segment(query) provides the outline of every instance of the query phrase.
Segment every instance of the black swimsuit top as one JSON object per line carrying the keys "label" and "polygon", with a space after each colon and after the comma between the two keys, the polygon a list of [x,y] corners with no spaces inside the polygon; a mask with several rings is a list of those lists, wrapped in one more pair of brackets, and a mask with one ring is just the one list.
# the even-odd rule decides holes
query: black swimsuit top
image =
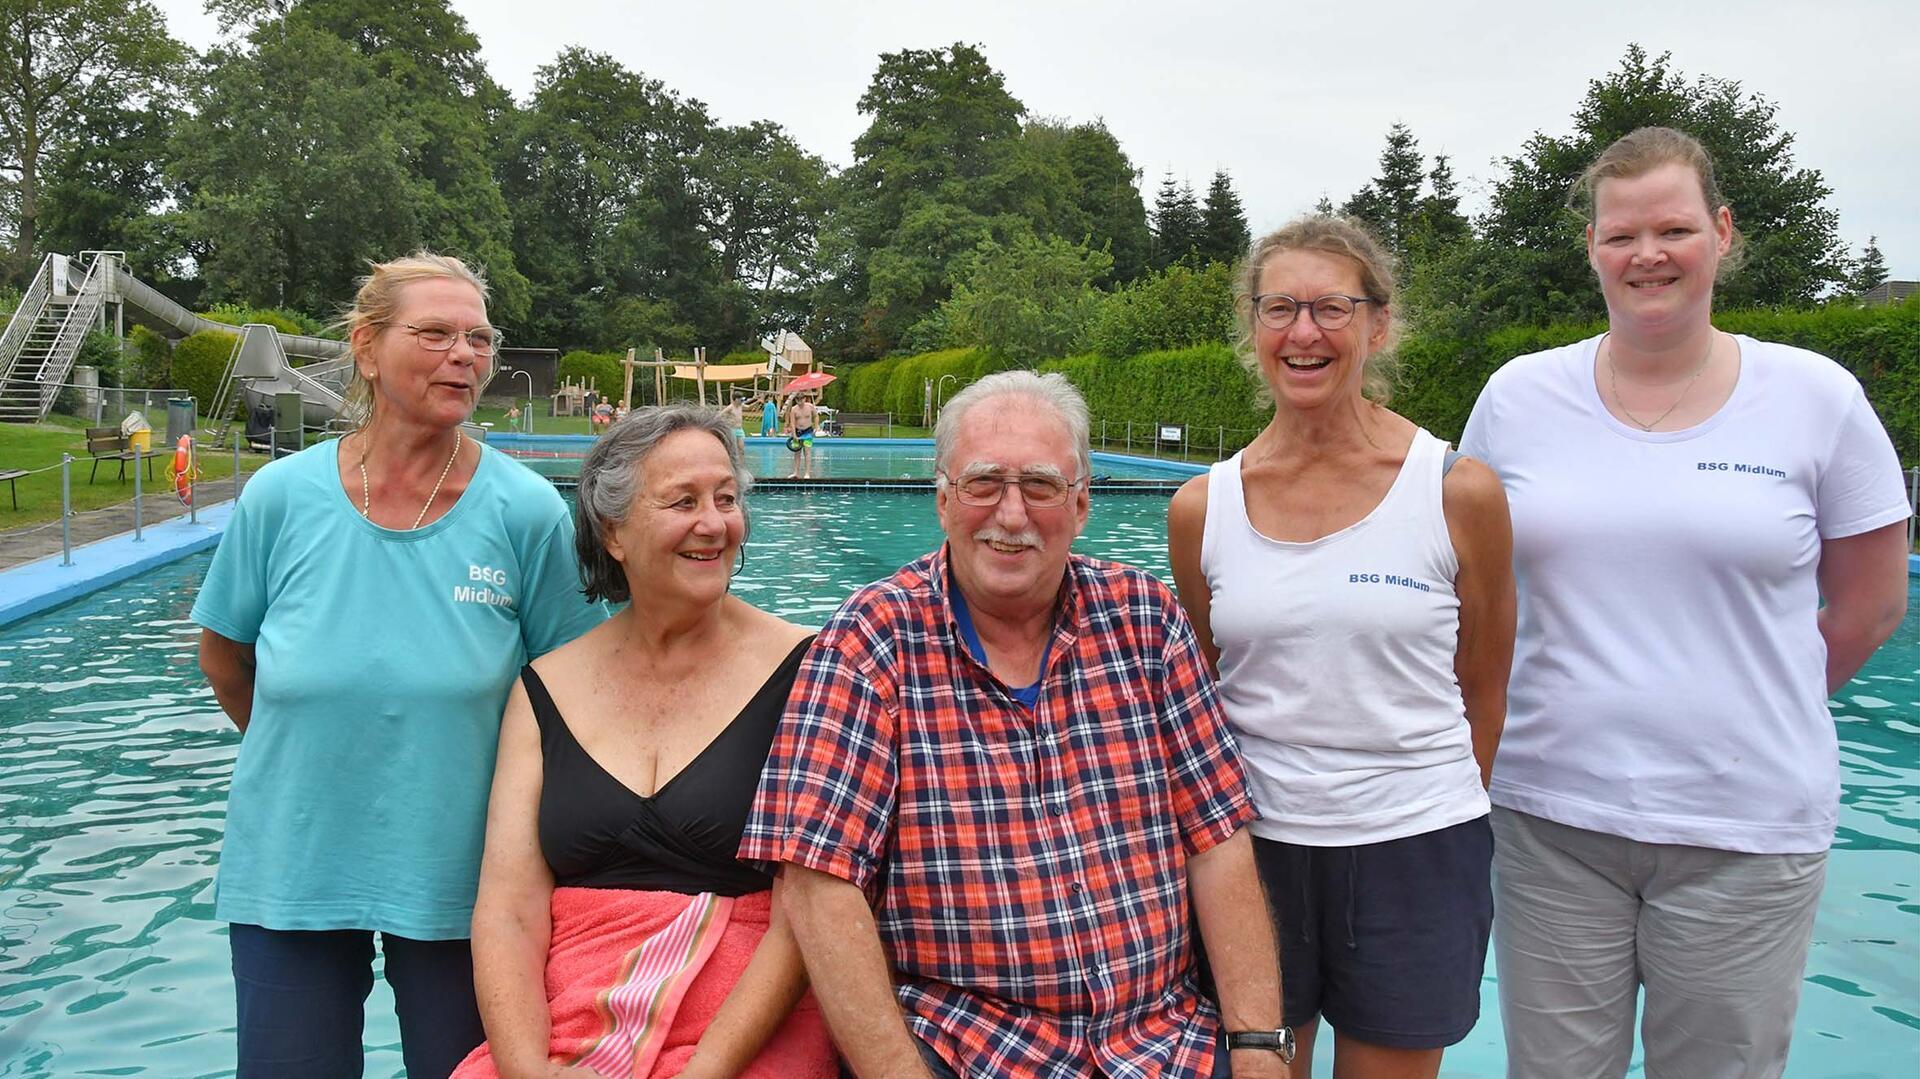
{"label": "black swimsuit top", "polygon": [[727,727],[689,763],[648,798],[635,793],[600,766],[578,743],[531,665],[520,673],[542,735],[543,778],[538,825],[540,844],[557,885],[739,896],[771,888],[772,877],[735,857],[776,728],[805,651],[812,642],[811,635],[796,646]]}

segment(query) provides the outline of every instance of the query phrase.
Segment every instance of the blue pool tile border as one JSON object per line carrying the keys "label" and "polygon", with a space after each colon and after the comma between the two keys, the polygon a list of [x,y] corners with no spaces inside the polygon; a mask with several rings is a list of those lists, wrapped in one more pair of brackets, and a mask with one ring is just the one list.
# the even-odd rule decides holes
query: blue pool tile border
{"label": "blue pool tile border", "polygon": [[[230,517],[234,503],[227,501],[203,508],[196,523],[182,516],[145,529],[142,541],[136,543],[129,532],[76,548],[74,566],[62,566],[57,555],[0,572],[0,626],[5,626],[217,544]],[[557,443],[574,440],[583,448],[593,444],[593,436],[494,435],[487,440],[498,448],[553,448]],[[1156,460],[1102,451],[1091,454],[1095,462],[1147,464],[1181,476],[1205,473],[1208,465]],[[846,444],[932,444],[932,439],[882,439],[850,438],[834,440]],[[1909,555],[1909,577],[1920,577],[1920,555]],[[754,436],[747,441],[776,442],[781,440]]]}
{"label": "blue pool tile border", "polygon": [[232,500],[201,508],[195,523],[182,516],[145,528],[138,542],[130,531],[75,548],[72,566],[63,566],[58,554],[0,572],[0,626],[4,626],[107,587],[151,569],[216,545],[232,515]]}

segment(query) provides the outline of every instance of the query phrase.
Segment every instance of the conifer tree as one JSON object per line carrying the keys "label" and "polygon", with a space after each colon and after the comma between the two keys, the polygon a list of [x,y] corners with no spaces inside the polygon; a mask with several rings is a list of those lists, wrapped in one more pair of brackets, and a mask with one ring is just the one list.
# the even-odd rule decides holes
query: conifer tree
{"label": "conifer tree", "polygon": [[1199,244],[1202,220],[1197,198],[1190,183],[1176,183],[1170,171],[1164,177],[1156,198],[1153,220],[1155,239],[1154,267],[1162,269],[1186,259],[1193,254]]}
{"label": "conifer tree", "polygon": [[1241,201],[1233,189],[1229,176],[1224,170],[1216,170],[1210,185],[1202,211],[1197,249],[1202,261],[1234,263],[1244,257],[1251,242],[1250,231]]}
{"label": "conifer tree", "polygon": [[1885,282],[1889,275],[1884,256],[1877,244],[1877,236],[1870,236],[1868,243],[1851,276],[1850,289],[1856,295],[1863,294]]}
{"label": "conifer tree", "polygon": [[1406,258],[1416,212],[1421,204],[1420,192],[1427,175],[1415,135],[1404,123],[1396,122],[1389,131],[1386,145],[1379,160],[1380,174],[1346,202],[1344,212],[1365,222],[1396,256]]}

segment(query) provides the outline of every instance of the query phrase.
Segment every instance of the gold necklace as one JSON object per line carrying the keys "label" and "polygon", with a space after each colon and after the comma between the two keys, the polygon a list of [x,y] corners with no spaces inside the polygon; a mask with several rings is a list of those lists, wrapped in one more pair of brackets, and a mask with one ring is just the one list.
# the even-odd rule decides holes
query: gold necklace
{"label": "gold necklace", "polygon": [[[418,528],[438,496],[464,441],[464,435],[456,429],[456,437],[453,449],[433,489],[409,530]],[[358,465],[363,491],[363,502],[360,508],[363,518],[370,520],[370,485],[365,462],[368,452],[363,452]],[[368,450],[370,453],[370,439]]]}
{"label": "gold necklace", "polygon": [[1714,349],[1717,344],[1717,332],[1710,331],[1708,347],[1673,403],[1659,416],[1650,422],[1642,421],[1626,407],[1618,389],[1617,362],[1609,340],[1608,366],[1610,379],[1610,387],[1620,412],[1629,420],[1644,431],[1650,432],[1673,413],[1684,399],[1694,383],[1701,377],[1710,361]]}

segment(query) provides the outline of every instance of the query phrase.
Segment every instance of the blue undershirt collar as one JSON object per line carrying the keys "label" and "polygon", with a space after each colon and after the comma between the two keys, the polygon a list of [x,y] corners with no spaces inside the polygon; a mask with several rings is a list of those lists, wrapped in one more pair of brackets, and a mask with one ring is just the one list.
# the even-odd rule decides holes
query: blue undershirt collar
{"label": "blue undershirt collar", "polygon": [[[950,561],[947,570],[948,593],[956,623],[968,652],[984,668],[991,669],[983,644],[974,625],[970,610],[955,578],[954,580]],[[1050,658],[1053,636],[1050,632],[1039,666],[1040,676],[1033,684],[1020,687],[1005,687],[1012,697],[1030,710],[1036,709],[1041,688]]]}

